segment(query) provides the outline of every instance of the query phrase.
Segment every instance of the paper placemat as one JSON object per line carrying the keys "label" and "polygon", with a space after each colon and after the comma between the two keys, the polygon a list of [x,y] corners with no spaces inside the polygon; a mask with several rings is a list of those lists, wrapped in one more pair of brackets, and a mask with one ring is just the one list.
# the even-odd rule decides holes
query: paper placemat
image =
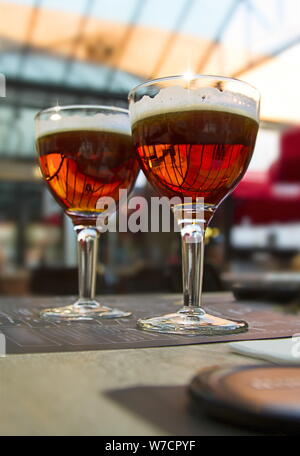
{"label": "paper placemat", "polygon": [[156,315],[175,311],[180,307],[181,295],[160,295],[154,294],[140,295],[102,296],[101,301],[105,304],[133,311],[133,317],[120,319],[82,322],[66,322],[56,323],[39,319],[39,310],[46,307],[71,304],[75,299],[71,297],[23,298],[0,298],[0,330],[6,337],[6,354],[38,353],[95,350],[139,348],[183,345],[204,343],[277,338],[292,336],[300,332],[300,316],[287,314],[278,310],[273,304],[252,302],[236,302],[230,293],[204,295],[204,306],[210,312],[216,315],[238,320],[247,320],[250,329],[245,333],[221,336],[196,336],[190,337],[147,332],[136,329],[136,322],[138,318]]}

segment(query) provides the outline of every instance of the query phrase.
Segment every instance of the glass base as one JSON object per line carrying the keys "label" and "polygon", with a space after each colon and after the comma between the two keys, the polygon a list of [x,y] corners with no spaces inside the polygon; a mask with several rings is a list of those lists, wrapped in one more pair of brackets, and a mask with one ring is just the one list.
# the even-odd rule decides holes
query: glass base
{"label": "glass base", "polygon": [[138,328],[143,330],[171,334],[178,334],[187,336],[206,335],[216,335],[240,333],[248,330],[248,324],[244,321],[233,321],[214,316],[206,313],[203,309],[191,310],[184,308],[177,312],[162,316],[145,319],[139,319],[137,323]]}
{"label": "glass base", "polygon": [[102,305],[96,301],[87,302],[85,303],[77,301],[76,303],[72,305],[54,308],[45,309],[40,312],[40,316],[43,318],[58,321],[80,321],[98,319],[105,319],[122,318],[127,317],[132,315],[132,313],[113,308],[107,307]]}

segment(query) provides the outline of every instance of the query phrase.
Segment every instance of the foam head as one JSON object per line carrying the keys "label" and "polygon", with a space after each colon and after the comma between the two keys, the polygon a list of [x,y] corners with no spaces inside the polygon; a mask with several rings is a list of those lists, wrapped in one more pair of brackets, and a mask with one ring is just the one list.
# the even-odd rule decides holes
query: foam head
{"label": "foam head", "polygon": [[50,112],[46,119],[40,117],[37,124],[36,133],[36,138],[50,134],[66,131],[81,130],[95,130],[104,131],[128,135],[131,135],[130,123],[127,115],[120,113],[98,113],[94,115],[81,115],[77,114],[71,115],[65,115],[64,110],[61,111],[58,109]]}
{"label": "foam head", "polygon": [[139,120],[155,115],[179,111],[200,110],[212,110],[233,113],[248,117],[258,122],[258,111],[256,102],[245,95],[224,90],[224,92],[212,87],[202,88],[195,90],[177,86],[162,88],[155,97],[152,98],[145,94],[139,101],[130,104],[130,116],[133,124]]}

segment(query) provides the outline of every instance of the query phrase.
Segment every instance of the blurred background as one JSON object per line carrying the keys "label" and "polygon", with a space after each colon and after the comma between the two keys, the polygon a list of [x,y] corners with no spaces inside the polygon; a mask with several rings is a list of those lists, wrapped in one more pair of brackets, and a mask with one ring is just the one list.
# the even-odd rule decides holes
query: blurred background
{"label": "blurred background", "polygon": [[[71,224],[46,189],[41,179],[35,158],[33,117],[40,109],[55,105],[91,103],[127,107],[127,94],[130,89],[146,79],[189,72],[238,77],[255,85],[262,94],[261,125],[254,155],[248,171],[242,182],[218,211],[207,234],[205,290],[220,291],[244,280],[283,280],[289,283],[300,283],[300,127],[300,92],[298,87],[300,78],[300,0],[65,0],[19,0],[15,1],[0,1],[0,72],[6,77],[6,96],[0,98],[0,294],[76,294],[77,287],[75,238]],[[104,293],[116,292],[181,291],[180,239],[177,233],[110,233],[102,237],[100,246],[98,291]],[[150,197],[153,193],[140,173],[134,193]]]}

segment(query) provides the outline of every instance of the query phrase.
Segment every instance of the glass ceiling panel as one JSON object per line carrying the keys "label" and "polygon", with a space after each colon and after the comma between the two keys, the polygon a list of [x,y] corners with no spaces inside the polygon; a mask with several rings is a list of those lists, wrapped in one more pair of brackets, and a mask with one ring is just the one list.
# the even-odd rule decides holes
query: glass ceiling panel
{"label": "glass ceiling panel", "polygon": [[236,46],[237,44],[253,54],[270,54],[284,43],[299,35],[300,4],[299,0],[286,0],[282,1],[276,0],[266,0],[262,1],[252,0],[246,2],[242,2],[228,25],[223,36],[222,42],[229,46]]}
{"label": "glass ceiling panel", "polygon": [[193,7],[190,13],[187,17],[181,29],[182,33],[192,34],[196,36],[200,36],[207,39],[214,39],[225,17],[228,12],[236,2],[236,0],[223,0],[219,1],[213,0],[195,0],[193,3]]}
{"label": "glass ceiling panel", "polygon": [[[0,0],[0,14],[1,5],[5,6],[0,23],[0,71],[9,79],[18,80],[63,87],[113,94],[126,93],[143,79],[181,73],[187,70],[244,77],[260,62],[260,70],[264,70],[259,59],[265,62],[280,51],[300,43],[299,21],[300,13],[300,0],[78,0],[67,1],[55,0]],[[258,87],[262,94],[269,89],[262,86]],[[259,75],[258,81],[266,80]],[[300,61],[299,55],[295,62]]]}
{"label": "glass ceiling panel", "polygon": [[[184,13],[184,9],[190,9],[180,28],[181,32],[209,39],[213,39],[224,21],[228,19],[228,28],[232,29],[229,35],[226,31],[228,41],[236,42],[236,38],[244,35],[246,30],[252,33],[248,40],[252,47],[254,42],[265,48],[270,49],[274,43],[295,34],[299,31],[300,4],[299,0],[176,0],[75,0],[63,2],[59,0],[7,0],[3,3],[17,4],[32,6],[36,4],[41,8],[81,15],[85,13],[87,8],[90,17],[104,20],[120,22],[128,25],[134,17],[134,13],[139,10],[138,25],[160,28],[169,31],[173,30],[180,15]],[[249,20],[245,21],[245,15]]]}
{"label": "glass ceiling panel", "polygon": [[142,11],[141,16],[139,20],[139,24],[148,26],[153,27],[161,28],[167,30],[172,30],[174,25],[176,22],[180,13],[182,12],[184,4],[186,4],[186,0],[176,0],[178,1],[166,0],[163,1],[159,0],[146,0],[145,5]]}
{"label": "glass ceiling panel", "polygon": [[1,137],[0,146],[0,153],[1,157],[13,157],[28,158],[34,156],[34,137],[33,118],[37,111],[27,108],[22,108],[16,112],[14,108],[0,105],[0,139]]}
{"label": "glass ceiling panel", "polygon": [[[91,16],[97,18],[125,23],[130,21],[136,9],[141,6],[142,12],[139,23],[145,25],[159,27],[166,29],[172,29],[174,23],[186,0],[75,0],[71,1],[49,0],[41,0],[41,7],[55,10],[81,14],[85,9],[89,1],[91,4]],[[24,4],[32,6],[35,0],[19,0],[15,2],[12,0],[12,3]]]}
{"label": "glass ceiling panel", "polygon": [[58,84],[65,84],[69,86],[80,87],[84,87],[88,89],[103,90],[105,89],[114,92],[127,92],[135,85],[142,81],[140,78],[120,71],[116,71],[117,77],[113,84],[108,83],[108,76],[112,70],[104,66],[77,61],[73,61],[67,75],[65,75],[66,61],[65,59],[48,55],[35,53],[31,53],[26,56],[22,65],[20,74],[19,60],[20,56],[19,52],[15,51],[0,54],[0,70],[7,78],[20,76],[23,79],[39,82],[39,81]]}
{"label": "glass ceiling panel", "polygon": [[[271,46],[275,41],[279,41],[298,32],[299,24],[300,4],[299,0],[239,0],[140,0],[77,0],[62,2],[58,0],[40,0],[39,7],[81,15],[89,5],[89,15],[93,18],[98,18],[111,21],[121,22],[127,24],[131,21],[135,11],[139,8],[140,14],[137,21],[139,25],[161,28],[165,30],[173,30],[179,15],[184,11],[184,7],[190,9],[181,26],[181,32],[210,39],[214,38],[224,20],[228,16],[228,26],[230,25],[231,32],[227,37],[228,41],[235,41],[236,36],[242,36],[246,30],[251,31],[251,45],[255,41],[265,48]],[[6,3],[35,6],[34,0],[11,0]],[[249,24],[245,19],[245,15],[251,20]],[[276,30],[276,34],[272,33]]]}

